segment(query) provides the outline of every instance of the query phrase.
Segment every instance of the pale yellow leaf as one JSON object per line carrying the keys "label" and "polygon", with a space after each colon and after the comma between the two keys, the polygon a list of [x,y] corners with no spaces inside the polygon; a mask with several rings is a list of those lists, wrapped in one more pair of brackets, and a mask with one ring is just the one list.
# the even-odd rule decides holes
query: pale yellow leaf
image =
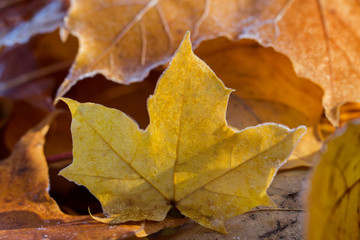
{"label": "pale yellow leaf", "polygon": [[146,219],[160,221],[164,219],[171,206],[178,208],[182,214],[193,219],[202,225],[221,232],[226,232],[224,224],[226,219],[243,213],[259,205],[273,206],[273,204],[266,191],[278,169],[285,161],[305,131],[304,126],[292,130],[282,125],[269,123],[236,131],[228,127],[225,118],[227,103],[231,90],[226,88],[206,64],[193,54],[190,41],[190,35],[186,34],[185,38],[170,64],[158,82],[154,95],[148,101],[150,123],[145,131],[139,129],[135,122],[123,113],[117,110],[90,103],[81,104],[73,100],[63,99],[68,105],[73,115],[72,127],[74,160],[73,164],[61,171],[62,175],[80,184],[84,185],[100,200],[107,218],[97,220],[112,223]]}

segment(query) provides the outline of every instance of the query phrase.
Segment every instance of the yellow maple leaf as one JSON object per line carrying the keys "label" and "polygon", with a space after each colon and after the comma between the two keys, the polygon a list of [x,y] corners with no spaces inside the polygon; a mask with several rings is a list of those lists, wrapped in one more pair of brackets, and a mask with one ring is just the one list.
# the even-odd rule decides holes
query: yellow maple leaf
{"label": "yellow maple leaf", "polygon": [[148,219],[158,221],[163,220],[170,208],[174,205],[182,213],[204,226],[220,232],[226,232],[224,224],[226,219],[243,213],[259,205],[271,206],[273,203],[266,191],[278,169],[285,161],[305,131],[305,126],[292,130],[284,126],[270,123],[248,128],[242,131],[236,131],[228,127],[225,118],[227,102],[232,90],[225,87],[207,65],[193,54],[188,32],[167,69],[159,80],[154,94],[148,101],[150,123],[145,131],[141,130],[135,122],[125,114],[117,110],[91,103],[81,104],[71,99],[62,99],[69,105],[73,118],[72,125],[74,162],[70,166],[61,171],[61,175],[87,187],[100,201],[107,218],[97,220],[109,223],[118,223],[127,221]]}
{"label": "yellow maple leaf", "polygon": [[359,211],[360,201],[360,154],[359,150],[360,142],[360,124],[349,124],[346,131],[340,129],[328,143],[326,149],[319,164],[316,168],[311,183],[311,187],[308,198],[308,227],[307,231],[308,239],[360,239],[359,221],[360,217]]}

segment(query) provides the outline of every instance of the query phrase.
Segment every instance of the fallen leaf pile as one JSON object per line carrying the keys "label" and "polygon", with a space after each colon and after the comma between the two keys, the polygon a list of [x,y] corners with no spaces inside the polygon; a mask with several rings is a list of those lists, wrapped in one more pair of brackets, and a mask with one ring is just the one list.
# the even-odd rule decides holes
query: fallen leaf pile
{"label": "fallen leaf pile", "polygon": [[360,4],[356,1],[301,0],[235,1],[204,0],[200,1],[174,0],[1,0],[0,8],[0,239],[119,239],[123,238],[184,239],[359,239],[359,139],[360,98]]}

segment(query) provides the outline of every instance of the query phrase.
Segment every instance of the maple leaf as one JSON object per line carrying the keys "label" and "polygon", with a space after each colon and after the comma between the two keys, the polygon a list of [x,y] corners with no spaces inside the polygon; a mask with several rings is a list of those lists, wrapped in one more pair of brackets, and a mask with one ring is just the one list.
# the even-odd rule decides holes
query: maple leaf
{"label": "maple leaf", "polygon": [[145,236],[166,227],[173,227],[185,222],[185,219],[169,219],[162,225],[151,223],[146,223],[143,230],[141,224],[129,224],[109,227],[94,220],[88,216],[71,216],[63,213],[59,208],[55,201],[49,196],[48,192],[49,184],[47,164],[43,152],[44,139],[49,127],[50,122],[56,113],[52,113],[35,127],[27,132],[19,141],[11,155],[6,159],[0,161],[0,239],[25,239],[32,238],[37,239],[41,238],[62,239],[100,239],[117,237],[120,238],[126,237],[135,233],[139,236]]}
{"label": "maple leaf", "polygon": [[325,1],[299,0],[285,1],[281,0],[259,1],[227,1],[226,6],[220,0],[206,0],[201,3],[182,0],[150,0],[139,2],[117,1],[94,1],[82,0],[72,2],[67,18],[67,28],[80,39],[80,47],[77,58],[68,77],[58,90],[57,97],[63,96],[78,80],[97,73],[103,74],[109,79],[126,84],[143,79],[151,69],[169,60],[186,31],[192,30],[194,46],[198,45],[203,40],[225,36],[233,40],[245,38],[255,40],[264,46],[270,46],[289,57],[298,75],[310,79],[321,86],[325,92],[323,103],[328,118],[334,125],[338,125],[338,109],[343,103],[360,101],[359,96],[360,83],[359,79],[360,73],[359,69],[354,67],[359,65],[360,33],[356,24],[360,21],[360,5],[354,1]]}
{"label": "maple leaf", "polygon": [[78,183],[86,186],[100,201],[107,218],[97,220],[109,223],[115,223],[146,219],[160,221],[164,219],[171,206],[175,206],[179,211],[202,225],[220,232],[226,232],[224,222],[228,218],[241,214],[258,205],[269,206],[273,204],[266,192],[277,170],[284,162],[305,131],[304,126],[291,130],[281,125],[273,124],[265,124],[238,132],[228,127],[225,119],[227,100],[232,90],[225,87],[208,66],[192,53],[189,32],[168,67],[159,80],[154,94],[148,101],[150,123],[145,131],[140,130],[135,122],[122,112],[99,105],[90,103],[81,104],[71,99],[62,99],[68,104],[73,117],[72,126],[74,162],[70,166],[62,170],[60,174]]}
{"label": "maple leaf", "polygon": [[359,152],[360,138],[360,127],[359,123],[351,123],[344,129],[338,130],[327,144],[319,164],[315,169],[312,177],[308,199],[308,213],[307,234],[309,239],[359,239],[360,235],[359,225],[360,179],[360,156]]}

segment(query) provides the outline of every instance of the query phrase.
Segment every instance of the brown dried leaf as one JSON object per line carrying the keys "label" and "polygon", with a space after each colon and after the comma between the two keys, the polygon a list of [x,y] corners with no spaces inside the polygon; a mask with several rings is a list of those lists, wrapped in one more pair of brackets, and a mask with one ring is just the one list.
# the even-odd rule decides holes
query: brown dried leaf
{"label": "brown dried leaf", "polygon": [[272,46],[278,51],[287,55],[294,64],[295,72],[300,76],[310,79],[321,86],[325,92],[323,102],[327,116],[335,126],[338,122],[338,107],[348,101],[359,101],[360,72],[358,68],[360,56],[360,34],[357,24],[360,20],[360,6],[358,2],[349,0],[343,1],[281,0],[259,1],[229,1],[225,4],[220,0],[205,0],[198,2],[183,0],[146,0],[133,2],[108,0],[99,2],[95,0],[73,1],[67,19],[67,25],[70,31],[79,38],[80,44],[79,52],[68,79],[64,82],[58,91],[58,97],[63,95],[79,80],[96,73],[101,73],[111,80],[126,84],[143,79],[153,67],[168,61],[187,30],[192,31],[192,41],[196,47],[202,40],[225,36],[233,40],[250,37],[265,46]]}
{"label": "brown dried leaf", "polygon": [[299,76],[305,77],[310,79],[321,86],[325,92],[323,100],[325,111],[327,117],[333,125],[337,126],[339,122],[339,107],[346,102],[355,102],[360,101],[360,69],[357,67],[360,63],[360,33],[358,25],[360,21],[360,5],[358,1],[344,0],[329,1],[331,0],[319,1],[308,0],[304,1],[297,0],[295,1],[288,1],[284,4],[277,1],[277,5],[283,9],[274,21],[276,30],[275,39],[269,42],[276,50],[285,54],[292,60],[295,70]]}

